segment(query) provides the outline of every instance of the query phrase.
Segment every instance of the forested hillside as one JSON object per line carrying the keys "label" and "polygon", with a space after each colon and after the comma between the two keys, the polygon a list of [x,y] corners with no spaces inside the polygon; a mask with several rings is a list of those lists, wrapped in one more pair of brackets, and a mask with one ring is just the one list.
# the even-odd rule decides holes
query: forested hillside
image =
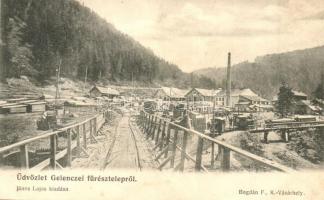
{"label": "forested hillside", "polygon": [[[145,83],[162,83],[167,85],[190,86],[190,75],[184,73],[176,66],[158,57],[150,50],[144,47],[127,35],[120,32],[111,25],[88,8],[73,0],[1,0],[1,36],[3,43],[1,55],[2,80],[9,77],[17,77],[24,75],[31,77],[40,82],[44,81],[55,75],[57,67],[61,65],[61,72],[62,76],[84,79],[86,72],[90,81],[106,80],[114,82],[127,81],[132,80]],[[202,83],[198,82],[201,87],[210,87],[210,80],[206,82],[204,77],[194,77],[198,80],[203,79]]]}
{"label": "forested hillside", "polygon": [[[293,89],[302,91],[311,96],[321,81],[321,73],[324,73],[324,46],[302,50],[299,50],[285,53],[273,54],[257,57],[254,62],[243,62],[233,66],[232,69],[232,76],[233,86],[237,88],[248,87],[259,93],[266,97],[270,98],[277,94],[280,86],[283,81],[289,84]],[[226,68],[208,68],[196,71],[194,73],[208,76],[212,79],[214,77],[218,86],[225,87]]]}

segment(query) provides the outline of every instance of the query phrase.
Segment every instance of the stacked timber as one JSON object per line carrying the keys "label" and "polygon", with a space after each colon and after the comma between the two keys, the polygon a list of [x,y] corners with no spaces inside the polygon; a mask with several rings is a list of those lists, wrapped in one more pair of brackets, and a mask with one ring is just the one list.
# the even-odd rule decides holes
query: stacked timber
{"label": "stacked timber", "polygon": [[8,99],[5,101],[1,101],[0,104],[0,114],[8,114],[32,112],[44,112],[46,109],[46,102],[44,101],[34,100],[30,100],[23,98],[19,98],[17,99]]}
{"label": "stacked timber", "polygon": [[46,102],[38,101],[34,102],[25,103],[26,106],[27,104],[27,112],[44,112],[46,109]]}
{"label": "stacked timber", "polygon": [[26,113],[27,111],[27,106],[22,104],[16,104],[18,105],[13,105],[5,106],[1,107],[1,110],[5,113],[9,114],[20,113]]}

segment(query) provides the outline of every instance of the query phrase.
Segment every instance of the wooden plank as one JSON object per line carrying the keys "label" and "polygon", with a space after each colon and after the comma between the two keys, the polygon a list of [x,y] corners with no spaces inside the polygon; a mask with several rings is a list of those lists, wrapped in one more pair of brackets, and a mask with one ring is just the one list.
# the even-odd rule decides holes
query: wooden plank
{"label": "wooden plank", "polygon": [[79,157],[80,157],[81,149],[80,133],[80,126],[77,126],[76,129],[76,133],[77,137],[76,135],[77,149],[76,156]]}
{"label": "wooden plank", "polygon": [[56,161],[55,163],[58,168],[63,169],[64,169],[60,164],[60,163]]}
{"label": "wooden plank", "polygon": [[156,132],[157,124],[158,117],[156,115],[153,125],[153,129],[151,135],[151,139],[154,140],[155,132]]}
{"label": "wooden plank", "polygon": [[57,143],[56,139],[56,135],[51,135],[50,138],[50,165],[51,169],[54,169],[55,171],[56,167],[56,147],[57,147],[56,143]]}
{"label": "wooden plank", "polygon": [[86,125],[84,122],[83,127],[83,148],[86,149],[87,149],[87,142],[86,129]]}
{"label": "wooden plank", "polygon": [[200,138],[199,136],[197,147],[196,156],[195,165],[195,169],[196,171],[200,171],[201,169],[202,160],[203,144],[203,138]]}
{"label": "wooden plank", "polygon": [[146,118],[144,131],[146,134],[149,128],[150,120],[151,116],[150,115],[146,116]]}
{"label": "wooden plank", "polygon": [[184,169],[184,166],[186,155],[187,154],[186,151],[188,136],[189,133],[185,131],[183,133],[182,146],[181,157],[179,169],[182,173]]}
{"label": "wooden plank", "polygon": [[89,130],[90,128],[90,142],[93,143],[94,143],[93,136],[94,138],[93,133],[93,127],[92,118],[89,122],[89,128],[90,126]]}
{"label": "wooden plank", "polygon": [[215,163],[215,143],[212,143],[211,146],[211,167],[213,170]]}
{"label": "wooden plank", "polygon": [[[186,159],[191,161],[195,163],[196,160],[190,155],[189,154],[185,154]],[[208,170],[202,165],[201,164],[201,169],[202,169],[206,172],[208,172]],[[180,151],[182,151],[182,148],[177,145],[176,148]]]}
{"label": "wooden plank", "polygon": [[159,123],[156,135],[155,139],[155,143],[157,146],[159,139],[161,130],[162,118],[161,120],[160,118]]}
{"label": "wooden plank", "polygon": [[[43,161],[30,169],[34,170],[38,170],[39,171],[44,169],[50,165],[50,159],[50,158]],[[65,149],[56,154],[56,160],[58,160],[64,157],[67,153],[67,149]],[[73,150],[76,146],[76,144],[74,141],[72,144],[72,148]]]}
{"label": "wooden plank", "polygon": [[71,133],[70,129],[68,130],[67,131],[67,154],[66,163],[67,167],[71,167],[72,159],[72,145],[71,147],[72,143],[71,145],[72,140]]}
{"label": "wooden plank", "polygon": [[165,137],[166,133],[165,135],[166,127],[166,122],[164,119],[163,124],[163,125],[161,137],[161,141],[159,147],[159,148],[161,151],[164,145],[164,141]]}
{"label": "wooden plank", "polygon": [[146,139],[148,139],[150,134],[150,132],[152,128],[152,126],[153,116],[149,116],[149,120],[146,132]]}
{"label": "wooden plank", "polygon": [[94,135],[97,136],[98,136],[98,133],[97,130],[98,132],[97,127],[97,118],[94,118],[94,123],[93,121],[94,125]]}
{"label": "wooden plank", "polygon": [[[166,140],[166,144],[164,144],[168,147],[170,142],[171,128],[171,124],[168,125]],[[165,159],[168,155],[168,152],[170,151],[166,151],[165,154],[164,158],[165,156]]]}
{"label": "wooden plank", "polygon": [[21,169],[28,169],[29,167],[29,160],[28,149],[27,145],[23,145],[21,146],[20,147],[20,165]]}
{"label": "wooden plank", "polygon": [[221,167],[222,171],[226,172],[230,170],[230,149],[229,149],[225,147],[220,147],[221,149]]}
{"label": "wooden plank", "polygon": [[265,131],[264,134],[264,143],[268,143],[268,136],[269,132],[267,131]]}
{"label": "wooden plank", "polygon": [[169,148],[169,146],[167,146],[156,156],[155,160],[158,160],[161,156],[165,154],[166,150],[167,152]]}
{"label": "wooden plank", "polygon": [[169,157],[161,163],[158,167],[159,170],[163,170],[162,169],[168,162],[172,160],[172,157],[171,156]]}
{"label": "wooden plank", "polygon": [[170,164],[171,162],[170,166],[173,168],[174,168],[174,164],[176,155],[176,149],[178,137],[178,130],[176,127],[174,134],[172,145],[172,152],[171,159],[172,157]]}

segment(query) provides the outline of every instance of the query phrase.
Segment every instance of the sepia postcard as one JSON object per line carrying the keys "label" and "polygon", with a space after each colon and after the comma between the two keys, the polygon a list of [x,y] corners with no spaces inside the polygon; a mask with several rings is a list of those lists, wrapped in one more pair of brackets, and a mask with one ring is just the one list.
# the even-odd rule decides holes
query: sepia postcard
{"label": "sepia postcard", "polygon": [[272,200],[324,200],[324,1],[320,0],[0,0],[0,199],[143,199]]}

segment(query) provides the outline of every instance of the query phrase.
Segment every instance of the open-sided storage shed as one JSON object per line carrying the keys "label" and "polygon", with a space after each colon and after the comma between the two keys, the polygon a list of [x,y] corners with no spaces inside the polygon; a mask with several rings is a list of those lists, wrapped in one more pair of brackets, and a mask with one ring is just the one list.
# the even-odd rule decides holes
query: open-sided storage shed
{"label": "open-sided storage shed", "polygon": [[32,102],[30,103],[26,103],[27,107],[27,112],[44,112],[46,109],[46,102]]}

